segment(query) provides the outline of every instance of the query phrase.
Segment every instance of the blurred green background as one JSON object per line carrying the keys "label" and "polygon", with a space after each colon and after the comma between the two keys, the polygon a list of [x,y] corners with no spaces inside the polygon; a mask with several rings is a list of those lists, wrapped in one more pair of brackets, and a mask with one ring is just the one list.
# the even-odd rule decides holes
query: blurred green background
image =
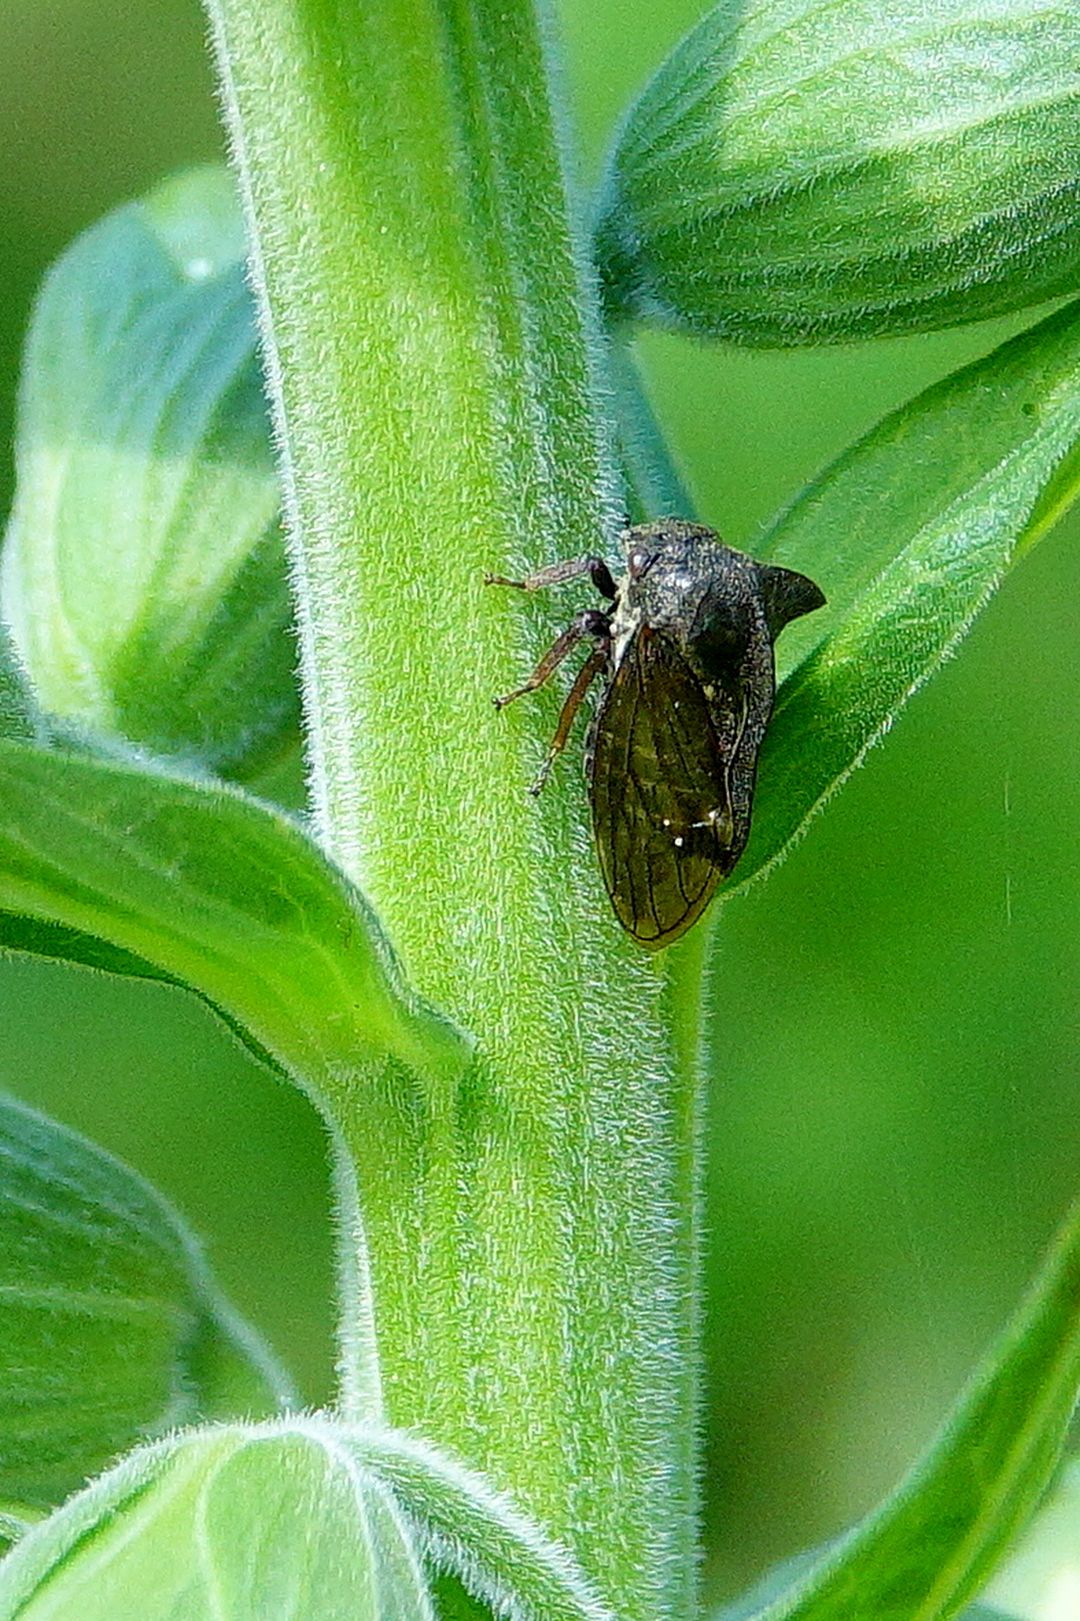
{"label": "blurred green background", "polygon": [[[769,884],[725,908],[712,981],[707,1454],[708,1575],[717,1594],[749,1580],[762,1566],[835,1532],[886,1489],[928,1436],[973,1360],[1006,1314],[1080,1179],[1080,1008],[1077,726],[1080,698],[1075,605],[1080,595],[1080,523],[1071,520],[1047,540],[1002,591],[969,639]],[[326,1395],[330,1361],[325,1180],[320,1127],[303,1102],[267,1077],[211,1018],[179,994],[11,960],[0,964],[0,1083],[120,1153],[172,1196],[203,1235],[225,1284],[292,1363],[311,1401]],[[220,150],[197,0],[7,0],[0,57],[0,436],[0,509],[10,500],[10,437],[18,348],[37,278],[72,234],[167,171]],[[642,345],[656,398],[709,520],[750,550],[767,516],[825,460],[892,406],[1026,322],[817,354],[743,355],[652,337]],[[700,9],[687,1],[562,0],[568,75],[587,181],[621,106]]]}

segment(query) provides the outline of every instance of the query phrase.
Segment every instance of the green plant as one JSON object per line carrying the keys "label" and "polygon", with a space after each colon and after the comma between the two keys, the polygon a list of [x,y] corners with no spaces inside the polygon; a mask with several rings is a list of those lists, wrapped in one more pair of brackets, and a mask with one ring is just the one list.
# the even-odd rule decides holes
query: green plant
{"label": "green plant", "polygon": [[[276,434],[301,661],[311,821],[302,827],[257,789],[298,740],[276,494],[231,189],[216,172],[184,177],[104,221],[61,260],[42,292],[28,347],[3,607],[15,643],[0,684],[0,941],[10,949],[170,980],[200,994],[272,1068],[302,1086],[327,1120],[338,1198],[340,1400],[332,1416],[274,1416],[289,1382],[216,1293],[190,1237],[130,1173],[37,1118],[11,1111],[10,1198],[45,1272],[11,1280],[26,1317],[10,1356],[22,1382],[5,1521],[14,1535],[123,1445],[189,1420],[199,1427],[144,1445],[28,1533],[0,1569],[0,1615],[460,1615],[680,1617],[695,1613],[699,1044],[705,927],[654,961],[610,921],[586,841],[582,790],[568,771],[536,807],[522,796],[557,700],[490,722],[490,690],[543,642],[547,609],[483,593],[482,573],[591,550],[624,510],[689,509],[633,370],[628,325],[639,316],[742,342],[811,343],[931,328],[1027,305],[1077,287],[1078,22],[1068,8],[1021,0],[984,6],[721,5],[676,51],[621,127],[587,239],[567,189],[545,41],[529,4],[341,7],[328,0],[211,0],[210,13],[241,190]],[[887,418],[779,516],[761,551],[822,581],[830,604],[780,642],[785,679],[763,756],[754,839],[727,893],[769,870],[1076,493],[1080,434],[1080,306],[1069,305]],[[772,1618],[948,1616],[973,1595],[1046,1486],[1080,1380],[1079,1240],[1074,1222],[941,1439],[898,1496],[847,1539],[750,1607]],[[57,1401],[55,1350],[93,1334],[110,1348],[93,1425],[74,1386]],[[120,1243],[142,1281],[121,1300],[156,1303],[154,1349],[133,1351],[107,1257]]]}

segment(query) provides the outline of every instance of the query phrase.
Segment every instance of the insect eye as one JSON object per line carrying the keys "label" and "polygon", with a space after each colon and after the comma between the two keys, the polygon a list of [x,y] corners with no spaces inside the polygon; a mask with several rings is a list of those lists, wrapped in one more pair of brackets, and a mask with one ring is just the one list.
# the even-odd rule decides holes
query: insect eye
{"label": "insect eye", "polygon": [[655,555],[642,546],[636,546],[628,555],[628,570],[631,578],[636,580],[641,578],[655,560]]}

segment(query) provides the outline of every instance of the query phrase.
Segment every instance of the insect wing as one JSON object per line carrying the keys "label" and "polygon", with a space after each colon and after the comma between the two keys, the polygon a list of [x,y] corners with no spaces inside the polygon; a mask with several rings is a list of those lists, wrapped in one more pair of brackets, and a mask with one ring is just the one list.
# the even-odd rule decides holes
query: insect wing
{"label": "insect wing", "polygon": [[595,837],[604,881],[619,921],[642,945],[665,946],[690,927],[705,908],[720,878],[730,869],[732,812],[723,757],[701,683],[669,640],[645,626],[635,633],[605,692],[593,732],[590,778]]}

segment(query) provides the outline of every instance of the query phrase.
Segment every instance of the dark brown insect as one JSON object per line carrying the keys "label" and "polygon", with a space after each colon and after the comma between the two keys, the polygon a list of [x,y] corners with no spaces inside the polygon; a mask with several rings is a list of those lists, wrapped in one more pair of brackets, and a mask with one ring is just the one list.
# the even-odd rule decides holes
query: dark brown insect
{"label": "dark brown insect", "polygon": [[693,924],[740,857],[749,836],[757,756],[775,698],[774,641],[786,623],[823,605],[824,595],[806,576],[753,559],[724,545],[712,530],[682,520],[666,519],[623,531],[627,571],[617,582],[603,559],[591,556],[552,565],[518,582],[488,575],[488,582],[534,591],[587,574],[611,607],[580,612],[558,638],[522,687],[495,700],[499,708],[543,684],[578,642],[589,637],[596,643],[565,700],[548,757],[531,791],[539,793],[593,679],[602,674],[607,682],[586,743],[586,759],[596,844],[605,885],[618,919],[635,939],[650,949],[668,945]]}

